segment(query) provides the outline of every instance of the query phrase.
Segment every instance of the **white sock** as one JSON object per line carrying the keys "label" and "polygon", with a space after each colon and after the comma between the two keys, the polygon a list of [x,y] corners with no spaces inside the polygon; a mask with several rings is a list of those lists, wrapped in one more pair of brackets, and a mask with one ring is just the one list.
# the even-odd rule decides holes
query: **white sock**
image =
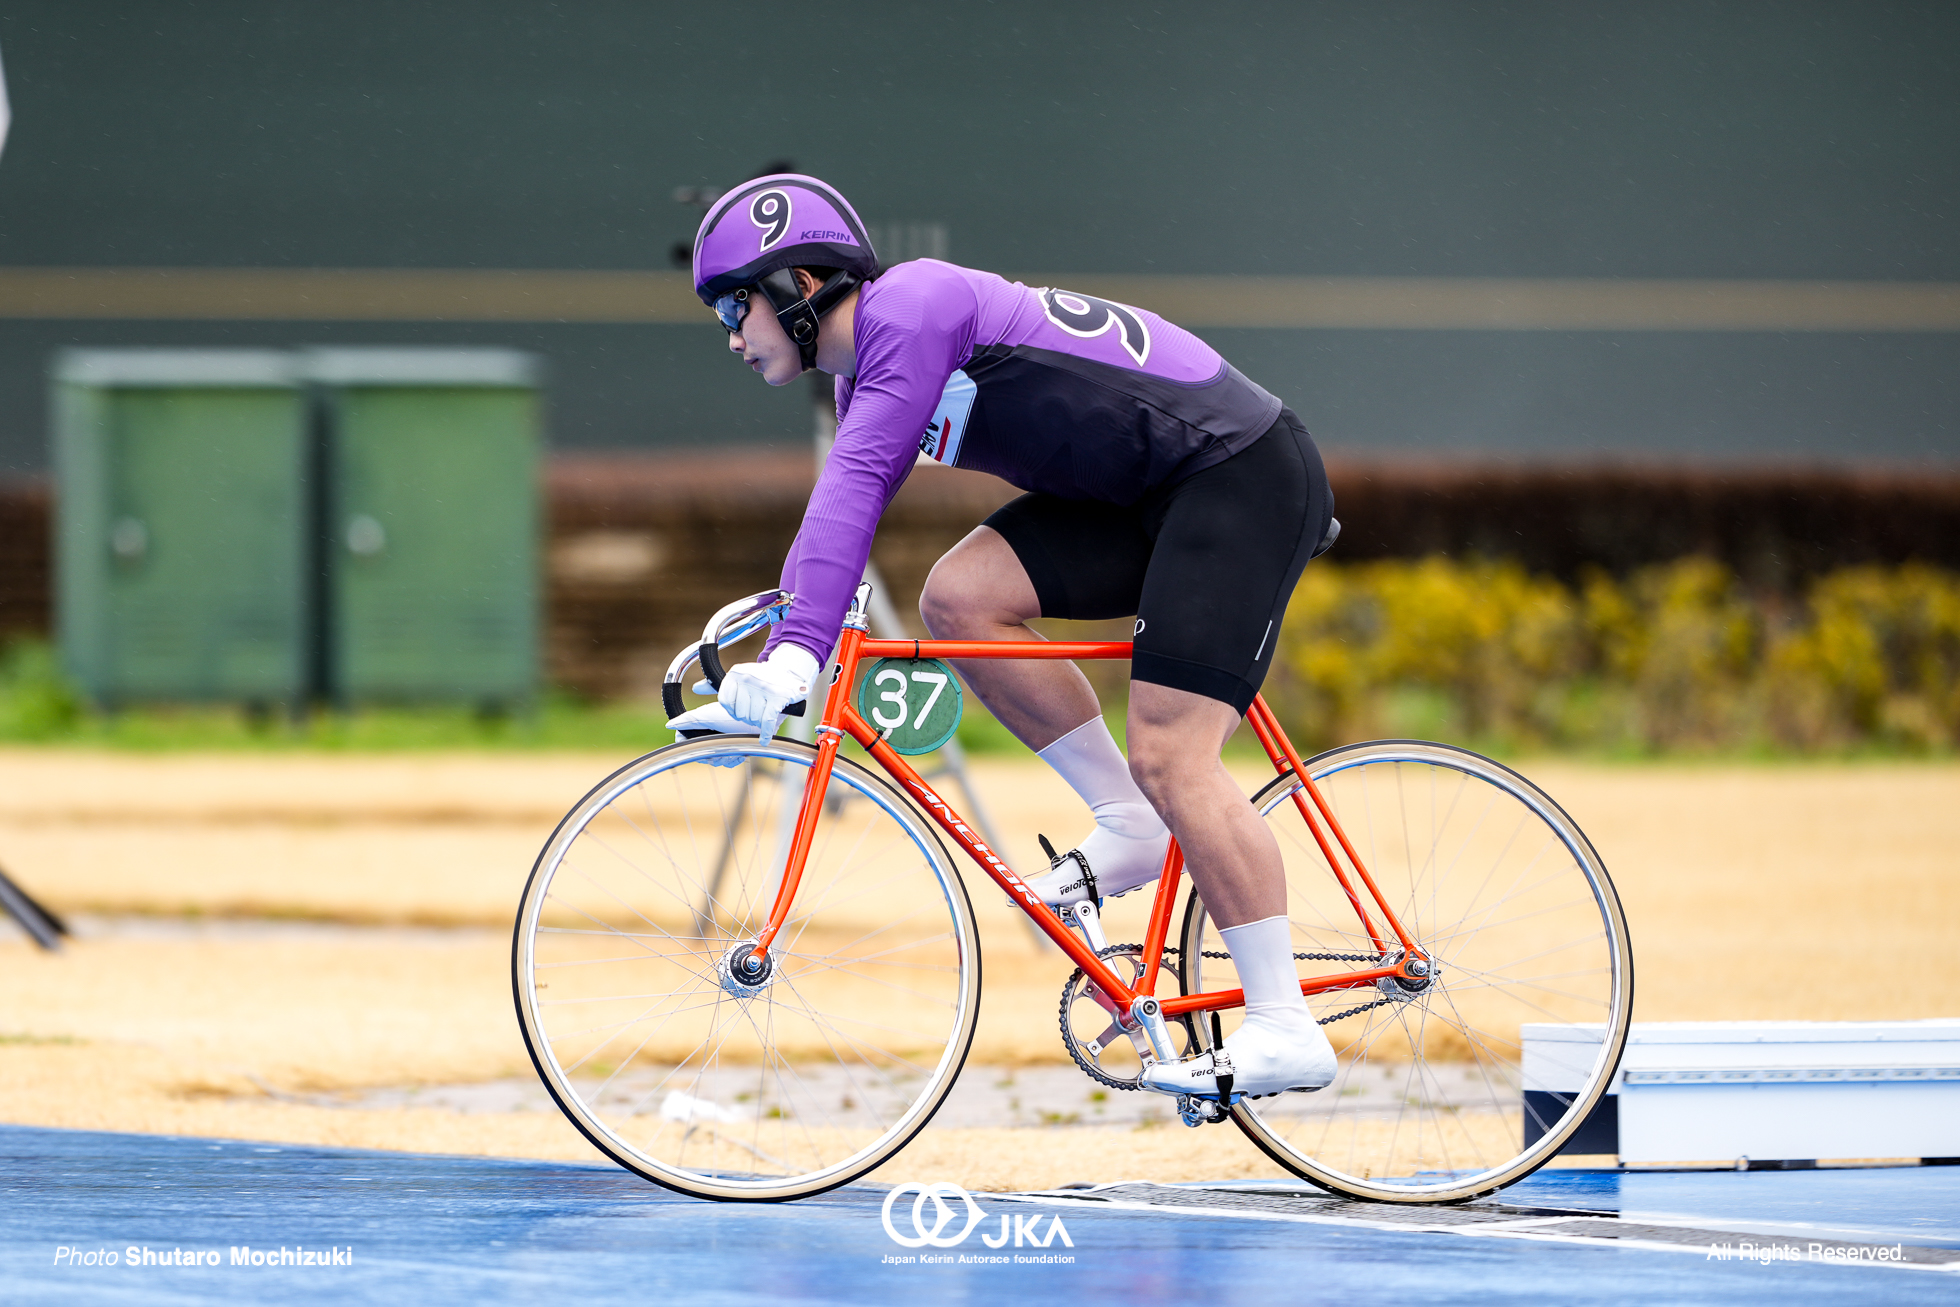
{"label": "white sock", "polygon": [[1165,831],[1165,825],[1133,780],[1126,759],[1116,744],[1105,720],[1100,715],[1089,719],[1038,752],[1038,756],[1060,774],[1091,809],[1099,827],[1129,839],[1155,839]]}
{"label": "white sock", "polygon": [[1076,845],[1087,859],[1103,894],[1121,893],[1155,880],[1161,871],[1169,837],[1168,829],[1135,783],[1125,758],[1100,714],[1053,742],[1037,754],[1060,774],[1092,810],[1097,828]]}
{"label": "white sock", "polygon": [[1245,1025],[1260,1025],[1277,1034],[1300,1035],[1317,1028],[1300,987],[1300,978],[1294,961],[1289,920],[1282,914],[1241,925],[1220,929],[1219,934],[1236,967],[1245,998]]}

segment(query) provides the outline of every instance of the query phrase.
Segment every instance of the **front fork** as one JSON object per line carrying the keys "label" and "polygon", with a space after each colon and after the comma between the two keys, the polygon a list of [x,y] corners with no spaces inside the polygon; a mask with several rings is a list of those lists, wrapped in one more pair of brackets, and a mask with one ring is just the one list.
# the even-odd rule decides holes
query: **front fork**
{"label": "front fork", "polygon": [[[841,719],[841,707],[849,692],[846,676],[834,673],[815,732],[817,755],[806,783],[784,872],[766,926],[758,935],[755,949],[748,960],[759,970],[767,964],[766,953],[789,915],[822,812],[829,782],[844,733],[835,723]],[[845,620],[833,664],[838,672],[854,666],[856,648],[864,639],[867,627],[864,611],[870,587],[861,583]]]}
{"label": "front fork", "polygon": [[767,924],[757,937],[754,950],[747,960],[758,977],[767,966],[767,952],[788,916],[789,909],[794,900],[811,846],[841,739],[841,733],[834,728],[818,727],[817,759],[805,783],[803,799],[775,901]]}

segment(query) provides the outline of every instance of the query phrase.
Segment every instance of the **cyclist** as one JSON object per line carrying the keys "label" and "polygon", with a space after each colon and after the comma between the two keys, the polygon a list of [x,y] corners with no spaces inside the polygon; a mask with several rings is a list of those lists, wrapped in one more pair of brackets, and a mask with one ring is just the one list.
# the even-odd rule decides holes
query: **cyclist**
{"label": "cyclist", "polygon": [[[785,708],[812,693],[867,561],[877,521],[918,457],[995,474],[1024,490],[936,563],[921,598],[921,617],[934,638],[1033,640],[1029,619],[1136,617],[1126,762],[1080,669],[1067,660],[968,661],[959,671],[996,717],[1058,772],[1093,810],[1096,829],[1030,884],[1051,905],[1122,893],[1157,881],[1172,832],[1240,973],[1246,1018],[1225,1044],[1235,1091],[1253,1095],[1323,1088],[1336,1073],[1334,1051],[1304,1002],[1293,957],[1282,863],[1275,839],[1223,767],[1219,754],[1265,678],[1287,601],[1307,560],[1332,538],[1332,499],[1316,447],[1295,415],[1194,336],[1145,310],[924,258],[882,270],[857,214],[836,190],[809,176],[778,174],[755,179],[722,196],[703,218],[693,249],[694,288],[728,331],[728,347],[775,387],[814,367],[836,376],[837,436],[781,575],[798,600],[756,661],[729,668],[713,707],[675,719],[675,725],[774,731]],[[1214,1096],[1226,1064],[1204,1055],[1146,1069],[1146,1084],[1167,1092]]]}

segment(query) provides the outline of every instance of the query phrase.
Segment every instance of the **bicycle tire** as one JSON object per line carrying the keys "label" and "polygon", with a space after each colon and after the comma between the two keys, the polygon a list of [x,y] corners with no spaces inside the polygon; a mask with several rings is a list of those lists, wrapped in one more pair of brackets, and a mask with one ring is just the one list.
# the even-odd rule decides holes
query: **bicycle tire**
{"label": "bicycle tire", "polygon": [[892,1157],[928,1123],[955,1081],[972,1043],[979,1001],[980,953],[970,900],[937,835],[900,791],[856,763],[837,758],[830,782],[869,802],[826,806],[789,918],[769,951],[769,976],[759,987],[740,984],[730,961],[766,919],[814,749],[795,740],[719,737],[678,744],[638,758],[599,784],[566,814],[544,846],[525,886],[513,935],[512,991],[526,1048],[551,1097],[586,1138],[620,1166],[665,1187],[711,1200],[778,1201],[815,1195],[855,1179]]}
{"label": "bicycle tire", "polygon": [[[1489,1193],[1526,1177],[1557,1155],[1608,1089],[1619,1063],[1633,1004],[1632,954],[1624,914],[1604,863],[1575,822],[1535,784],[1491,759],[1453,746],[1397,739],[1346,746],[1307,760],[1305,766],[1417,946],[1441,964],[1440,973],[1424,991],[1334,990],[1308,998],[1339,1053],[1340,1071],[1325,1090],[1240,1101],[1232,1118],[1252,1142],[1282,1167],[1330,1192],[1363,1199],[1407,1203],[1457,1202]],[[1251,800],[1278,836],[1286,869],[1295,951],[1382,956],[1333,878],[1292,799],[1300,784],[1290,772],[1265,785]],[[1196,893],[1186,902],[1179,979],[1188,993],[1237,987],[1223,946]],[[1524,1091],[1522,1044],[1526,1024],[1541,1038],[1560,1038],[1569,1077],[1556,1098]],[[1304,961],[1307,976],[1364,968],[1365,961]],[[1212,1043],[1207,1021],[1193,1022],[1203,1046]]]}

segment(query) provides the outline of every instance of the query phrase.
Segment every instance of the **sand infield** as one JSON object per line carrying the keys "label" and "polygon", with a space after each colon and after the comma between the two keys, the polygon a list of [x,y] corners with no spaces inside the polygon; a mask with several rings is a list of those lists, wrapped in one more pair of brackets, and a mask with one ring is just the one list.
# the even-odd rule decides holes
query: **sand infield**
{"label": "sand infield", "polygon": [[[416,1106],[410,1091],[374,1108],[371,1092],[530,1078],[509,1000],[508,928],[526,872],[560,813],[624,758],[606,755],[160,756],[0,749],[0,864],[56,910],[81,915],[89,930],[60,954],[42,955],[19,936],[0,937],[0,1119],[20,1123],[493,1155],[593,1159],[598,1156],[553,1109],[481,1110]],[[1953,764],[1607,765],[1550,760],[1520,764],[1574,815],[1601,851],[1627,903],[1638,967],[1636,1019],[1855,1019],[1960,1016],[1960,963],[1947,945],[1960,911],[1960,767]],[[929,1129],[880,1178],[946,1178],[981,1190],[1133,1177],[1170,1180],[1278,1174],[1234,1130],[1094,1125],[1086,1081],[1027,1114],[1075,1124]],[[996,891],[970,876],[987,966],[973,1076],[1064,1059],[1054,1028],[1055,998],[1069,967],[1056,952],[1036,948]],[[1033,862],[1037,830],[1067,844],[1087,820],[1071,794],[1038,764],[980,762],[976,777],[1016,860]],[[1111,938],[1139,938],[1145,907],[1133,898],[1112,903]]]}

